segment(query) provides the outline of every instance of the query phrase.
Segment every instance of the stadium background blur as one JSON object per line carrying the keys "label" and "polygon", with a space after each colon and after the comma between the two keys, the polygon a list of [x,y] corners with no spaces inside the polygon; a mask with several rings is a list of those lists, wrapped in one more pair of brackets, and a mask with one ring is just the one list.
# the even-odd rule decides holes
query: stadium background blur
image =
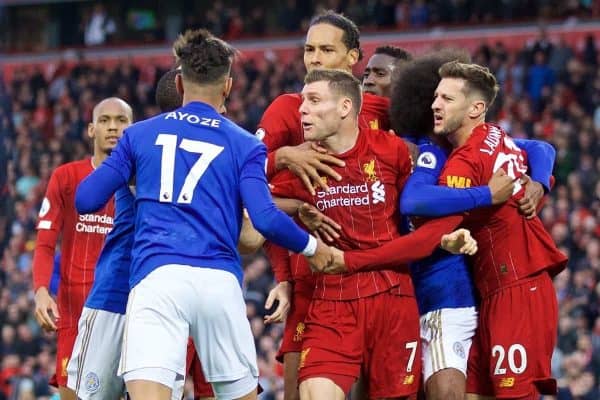
{"label": "stadium background blur", "polygon": [[[91,149],[85,133],[95,102],[113,94],[131,103],[137,120],[157,114],[153,93],[157,79],[171,66],[170,43],[183,28],[204,26],[244,50],[233,71],[235,86],[227,105],[229,117],[253,133],[265,107],[280,93],[299,91],[305,71],[301,54],[302,34],[311,15],[327,8],[342,12],[358,23],[371,50],[365,52],[368,60],[374,45],[394,43],[418,53],[436,46],[458,44],[471,50],[474,61],[492,68],[501,84],[501,94],[489,119],[503,125],[513,136],[548,140],[557,150],[555,169],[556,184],[540,217],[562,250],[571,256],[570,267],[556,278],[555,286],[560,305],[559,337],[552,370],[560,381],[559,399],[600,399],[600,48],[600,0],[507,0],[494,2],[473,0],[392,0],[303,2],[293,1],[198,2],[185,0],[163,2],[139,1],[133,6],[114,0],[102,3],[4,0],[0,6],[0,223],[0,399],[52,398],[47,382],[54,363],[54,337],[41,331],[32,316],[31,264],[37,213],[51,172],[61,163],[85,157]],[[244,259],[247,308],[258,351],[262,386],[267,390],[262,399],[282,399],[282,370],[274,358],[283,327],[263,325],[265,295],[274,283],[267,259],[259,254]],[[439,41],[448,32],[466,38],[464,42]],[[509,34],[520,30],[529,33],[514,41]],[[492,27],[494,40],[484,34]]]}

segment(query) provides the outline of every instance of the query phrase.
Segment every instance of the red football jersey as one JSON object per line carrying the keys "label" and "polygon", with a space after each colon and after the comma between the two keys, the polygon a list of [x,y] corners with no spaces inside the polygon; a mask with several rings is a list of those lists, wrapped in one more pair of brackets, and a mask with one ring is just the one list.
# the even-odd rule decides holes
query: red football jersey
{"label": "red football jersey", "polygon": [[[267,166],[267,175],[269,179],[276,173],[274,153],[277,149],[284,146],[296,146],[304,142],[304,136],[301,124],[299,109],[303,100],[299,93],[281,95],[272,102],[265,111],[259,124],[256,134],[265,144],[269,152]],[[360,128],[389,130],[389,99],[368,93],[363,93],[363,102],[359,116],[359,124]]]}
{"label": "red football jersey", "polygon": [[55,248],[59,236],[62,232],[60,275],[60,284],[57,299],[57,304],[60,316],[58,327],[76,327],[86,298],[93,283],[95,266],[107,233],[112,229],[114,214],[114,203],[112,199],[104,208],[93,214],[78,215],[74,203],[76,188],[83,179],[93,171],[91,158],[63,164],[54,171],[50,179],[39,214],[38,231],[33,261],[33,277],[34,291],[41,286],[49,287],[53,266]]}
{"label": "red football jersey", "polygon": [[[497,289],[546,269],[553,275],[561,271],[566,265],[567,257],[558,250],[539,218],[527,219],[518,212],[518,200],[523,197],[524,187],[516,180],[513,196],[503,205],[472,210],[462,224],[469,229],[478,243],[479,250],[474,257],[474,279],[480,294],[484,296]],[[520,178],[527,170],[526,155],[501,128],[491,124],[483,124],[476,127],[465,144],[452,152],[440,176],[439,184],[459,188],[486,185],[495,171],[502,168],[513,178]]]}
{"label": "red football jersey", "polygon": [[[301,180],[288,171],[282,171],[272,182],[273,196],[295,198],[311,203],[342,226],[341,236],[333,245],[343,250],[374,248],[401,235],[398,228],[399,221],[398,198],[401,190],[412,169],[412,160],[407,146],[400,138],[383,131],[377,131],[361,128],[356,145],[346,153],[335,155],[346,162],[346,167],[333,167],[343,177],[341,181],[329,181],[329,191],[318,190],[313,198],[305,188]],[[315,298],[334,300],[344,300],[366,297],[398,286],[401,293],[413,295],[413,288],[405,266],[396,264],[392,269],[377,271],[362,271],[341,275],[318,274],[314,294]]]}

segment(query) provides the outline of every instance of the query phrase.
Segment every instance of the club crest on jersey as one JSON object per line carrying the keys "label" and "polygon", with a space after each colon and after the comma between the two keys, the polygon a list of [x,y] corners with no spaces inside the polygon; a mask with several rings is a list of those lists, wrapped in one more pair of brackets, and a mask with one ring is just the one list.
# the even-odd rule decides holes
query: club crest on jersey
{"label": "club crest on jersey", "polygon": [[436,167],[437,162],[436,158],[434,154],[430,152],[424,152],[419,155],[419,156],[417,160],[417,166],[430,169],[435,169]]}
{"label": "club crest on jersey", "polygon": [[379,128],[379,123],[378,119],[374,119],[374,120],[369,121],[369,125],[370,129],[374,130],[378,130]]}
{"label": "club crest on jersey", "polygon": [[86,375],[85,380],[85,388],[87,392],[88,393],[93,394],[91,393],[96,393],[98,391],[100,387],[100,383],[98,375],[93,372],[91,372]]}
{"label": "club crest on jersey", "polygon": [[265,130],[263,128],[259,128],[255,133],[256,138],[262,141],[264,138],[266,134]]}
{"label": "club crest on jersey", "polygon": [[[319,178],[321,183],[325,185],[327,185],[327,177],[325,176],[320,176]],[[321,187],[317,182],[313,183],[313,189],[317,189]]]}
{"label": "club crest on jersey", "polygon": [[369,163],[365,163],[363,166],[363,171],[365,172],[367,179],[367,181],[374,182],[378,180],[378,178],[375,171],[375,161],[373,158]]}
{"label": "club crest on jersey", "polygon": [[299,322],[296,327],[296,332],[293,338],[293,339],[294,342],[298,342],[302,340],[302,337],[304,333],[305,329],[305,325],[303,322]]}

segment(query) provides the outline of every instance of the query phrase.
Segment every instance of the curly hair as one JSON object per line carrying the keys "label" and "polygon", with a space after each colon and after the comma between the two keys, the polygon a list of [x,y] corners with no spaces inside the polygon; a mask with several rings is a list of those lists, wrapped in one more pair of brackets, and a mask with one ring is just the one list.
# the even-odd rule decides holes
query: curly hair
{"label": "curly hair", "polygon": [[357,25],[351,20],[343,15],[330,10],[327,11],[312,18],[309,24],[309,27],[319,24],[327,24],[339,28],[344,32],[343,34],[342,41],[348,50],[357,49],[359,54],[358,60],[360,61],[363,57],[363,53],[360,47],[360,31]]}
{"label": "curly hair", "polygon": [[438,72],[441,66],[450,61],[458,60],[462,62],[470,62],[470,57],[467,52],[459,49],[446,49],[424,55],[407,63],[400,69],[396,71],[392,81],[392,87],[390,111],[390,120],[392,129],[400,136],[408,135],[416,137],[426,136],[433,132],[433,113],[431,107],[435,91],[441,79]]}
{"label": "curly hair", "polygon": [[173,70],[167,71],[159,80],[156,87],[155,100],[162,113],[169,112],[181,107],[183,101],[182,97],[177,91],[175,83],[175,77],[180,71],[174,68]]}
{"label": "curly hair", "polygon": [[182,72],[182,76],[186,79],[198,84],[213,84],[223,81],[228,77],[233,59],[236,52],[229,44],[211,34],[210,32],[204,29],[198,29],[196,30],[188,30],[179,36],[173,45],[173,52],[176,58],[177,64],[181,65]]}

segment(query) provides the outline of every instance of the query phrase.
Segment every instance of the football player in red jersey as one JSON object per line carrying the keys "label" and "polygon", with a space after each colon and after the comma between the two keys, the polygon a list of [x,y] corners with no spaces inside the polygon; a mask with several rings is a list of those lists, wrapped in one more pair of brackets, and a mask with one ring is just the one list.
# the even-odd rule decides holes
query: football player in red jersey
{"label": "football player in red jersey", "polygon": [[[375,271],[358,271],[340,276],[318,275],[312,301],[306,318],[300,365],[300,392],[303,399],[343,399],[359,376],[364,373],[367,381],[369,398],[403,398],[416,393],[419,383],[421,359],[419,355],[419,328],[418,313],[412,285],[406,266],[398,264],[385,270]],[[385,131],[371,129],[360,125],[358,120],[361,98],[360,81],[343,71],[316,69],[307,74],[302,94],[303,102],[300,109],[305,139],[312,141],[320,141],[323,146],[345,162],[345,167],[334,167],[342,177],[342,181],[330,183],[328,191],[318,188],[315,196],[308,192],[300,179],[287,170],[272,179],[272,193],[277,196],[296,198],[314,205],[327,216],[340,222],[342,229],[335,245],[347,250],[375,247],[400,235],[398,227],[398,195],[412,168],[411,157],[407,146],[402,139]]]}
{"label": "football player in red jersey", "polygon": [[[344,162],[328,154],[325,149],[312,143],[305,143],[300,118],[299,108],[303,99],[299,93],[279,95],[267,108],[260,122],[256,133],[264,142],[269,152],[267,164],[267,175],[270,179],[278,170],[289,169],[299,176],[310,192],[314,193],[314,186],[327,188],[326,180],[321,180],[319,174],[329,175],[335,180],[342,178],[331,166],[334,165],[343,166]],[[314,287],[314,279],[304,257],[289,256],[287,251],[275,248],[268,243],[266,249],[279,284],[270,294],[266,304],[269,309],[275,299],[279,299],[279,307],[265,319],[267,323],[282,321],[286,319],[286,310],[291,307],[278,357],[284,361],[284,372],[286,393],[285,398],[291,400],[298,398],[297,383],[297,374],[305,317]],[[330,11],[312,18],[306,37],[304,48],[304,63],[307,71],[317,68],[338,69],[351,73],[353,67],[362,57],[360,46],[360,33],[356,24],[342,15]],[[359,119],[361,126],[389,129],[388,111],[389,99],[365,92]]]}
{"label": "football player in red jersey", "polygon": [[447,187],[463,188],[480,185],[500,169],[515,180],[512,196],[505,204],[474,210],[467,214],[448,217],[430,221],[412,233],[372,250],[339,254],[336,262],[328,268],[337,272],[378,265],[403,261],[407,252],[418,253],[435,242],[441,233],[462,224],[471,230],[479,245],[479,252],[473,259],[473,277],[480,296],[479,325],[469,357],[467,379],[468,398],[534,399],[541,394],[556,394],[556,383],[551,374],[551,357],[557,334],[558,308],[551,278],[565,267],[568,258],[558,250],[537,216],[530,218],[519,212],[519,202],[524,196],[524,186],[519,180],[527,170],[527,156],[499,126],[485,122],[485,116],[498,91],[495,77],[485,68],[478,65],[449,62],[440,68],[441,80],[436,90],[432,107],[434,115],[434,133],[446,137],[454,148],[443,170],[438,183]]}
{"label": "football player in red jersey", "polygon": [[[75,393],[66,387],[67,379],[66,369],[77,333],[78,321],[86,298],[94,280],[94,269],[106,235],[112,227],[114,214],[114,204],[111,200],[102,210],[92,214],[78,215],[74,205],[75,190],[80,182],[106,159],[122,135],[124,129],[131,124],[133,119],[131,107],[124,101],[118,98],[112,97],[103,100],[94,107],[93,120],[88,127],[88,136],[93,139],[94,152],[92,157],[62,165],[53,172],[39,213],[38,232],[33,262],[33,284],[35,295],[35,317],[42,328],[49,331],[57,331],[57,344],[56,381],[62,399],[76,399]],[[56,302],[49,293],[48,289],[52,272],[55,248],[61,235],[61,250],[60,285]]]}

